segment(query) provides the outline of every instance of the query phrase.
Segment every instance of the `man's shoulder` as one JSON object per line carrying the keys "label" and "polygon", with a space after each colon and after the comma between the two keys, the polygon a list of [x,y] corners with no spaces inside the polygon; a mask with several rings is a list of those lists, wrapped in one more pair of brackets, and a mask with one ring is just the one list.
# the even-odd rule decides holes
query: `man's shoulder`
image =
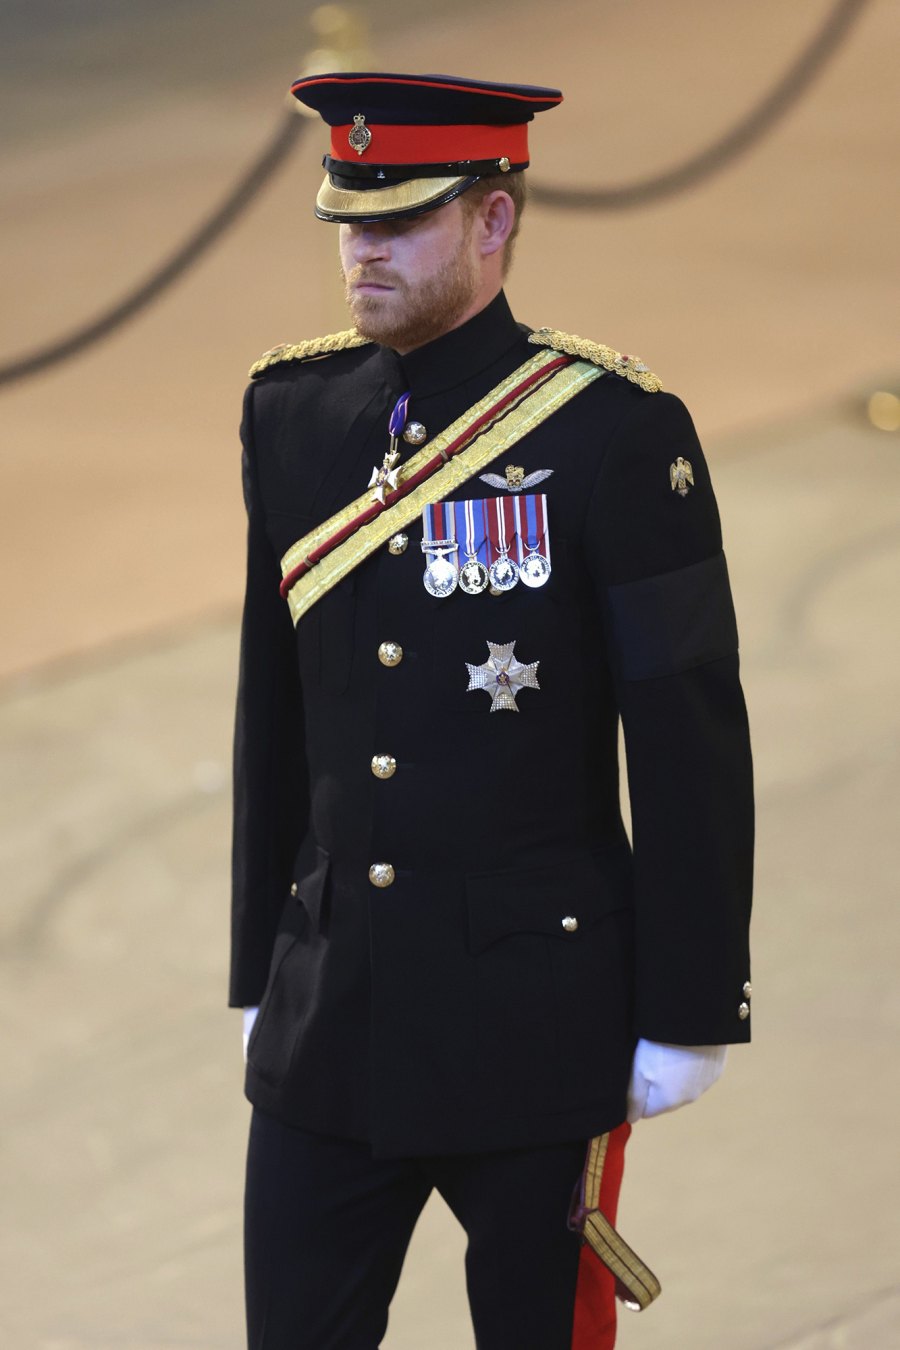
{"label": "man's shoulder", "polygon": [[302,341],[298,343],[282,343],[270,349],[254,362],[249,371],[249,378],[255,381],[275,368],[281,371],[295,368],[300,365],[372,345],[368,339],[362,336],[353,328],[344,331]]}
{"label": "man's shoulder", "polygon": [[607,345],[550,327],[542,327],[531,332],[528,338],[530,344],[547,348],[589,363],[617,376],[646,393],[659,393],[662,389],[662,382],[638,356],[625,354]]}

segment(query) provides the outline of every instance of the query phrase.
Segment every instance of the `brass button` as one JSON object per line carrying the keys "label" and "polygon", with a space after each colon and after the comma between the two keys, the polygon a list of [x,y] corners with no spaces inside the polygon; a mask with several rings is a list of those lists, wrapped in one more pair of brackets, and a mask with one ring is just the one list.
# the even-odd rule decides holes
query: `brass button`
{"label": "brass button", "polygon": [[748,980],[743,986],[743,994],[745,999],[750,1000],[752,993],[752,985]]}
{"label": "brass button", "polygon": [[738,1014],[741,1021],[746,1020],[750,1014],[750,1007],[745,1001],[739,1005]]}
{"label": "brass button", "polygon": [[296,882],[292,882],[290,889],[291,896],[296,897],[298,894],[298,885]]}
{"label": "brass button", "polygon": [[386,641],[381,643],[378,649],[378,659],[385,667],[395,667],[403,660],[403,650],[399,643],[391,641]]}
{"label": "brass button", "polygon": [[400,556],[406,551],[409,541],[408,535],[402,532],[399,532],[391,537],[388,543],[388,550],[391,555],[396,556]]}
{"label": "brass button", "polygon": [[510,171],[511,165],[509,158],[504,156],[499,159],[498,164],[501,173],[506,173]]}
{"label": "brass button", "polygon": [[427,429],[423,424],[417,421],[413,421],[408,424],[403,433],[403,439],[409,444],[415,446],[423,444],[427,438]]}
{"label": "brass button", "polygon": [[578,919],[573,916],[566,916],[561,920],[563,929],[568,933],[574,933],[579,927]]}
{"label": "brass button", "polygon": [[385,888],[390,886],[395,881],[395,872],[393,866],[388,863],[375,863],[370,866],[368,875],[371,884],[379,888]]}
{"label": "brass button", "polygon": [[397,761],[392,755],[386,754],[376,754],[371,761],[371,771],[375,777],[384,780],[391,778],[396,771],[397,765]]}

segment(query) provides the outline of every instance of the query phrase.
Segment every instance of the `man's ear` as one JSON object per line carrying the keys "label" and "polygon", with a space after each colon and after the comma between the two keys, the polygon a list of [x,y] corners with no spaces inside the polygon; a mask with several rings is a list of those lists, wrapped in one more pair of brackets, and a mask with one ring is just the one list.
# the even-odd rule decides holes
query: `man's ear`
{"label": "man's ear", "polygon": [[480,253],[485,257],[492,255],[503,249],[515,223],[515,206],[509,194],[502,190],[496,190],[485,195],[479,205],[477,216],[480,226]]}

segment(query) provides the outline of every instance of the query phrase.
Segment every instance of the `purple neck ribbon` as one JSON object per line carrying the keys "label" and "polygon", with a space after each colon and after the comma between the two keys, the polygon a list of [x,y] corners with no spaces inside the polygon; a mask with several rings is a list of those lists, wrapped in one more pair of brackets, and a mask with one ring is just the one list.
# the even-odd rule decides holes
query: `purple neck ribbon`
{"label": "purple neck ribbon", "polygon": [[400,396],[391,413],[389,421],[389,433],[392,438],[396,439],[401,436],[406,426],[408,407],[412,391],[408,391]]}

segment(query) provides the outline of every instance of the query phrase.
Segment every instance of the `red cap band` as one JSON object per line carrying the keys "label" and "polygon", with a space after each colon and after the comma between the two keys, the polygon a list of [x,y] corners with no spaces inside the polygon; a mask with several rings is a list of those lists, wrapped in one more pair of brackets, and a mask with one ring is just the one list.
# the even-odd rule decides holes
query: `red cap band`
{"label": "red cap band", "polygon": [[507,158],[511,164],[528,163],[527,123],[507,126],[471,125],[375,125],[366,127],[372,138],[360,156],[348,139],[355,125],[334,126],[331,130],[331,156],[337,160],[350,163],[362,162],[383,165],[448,164],[460,162]]}

